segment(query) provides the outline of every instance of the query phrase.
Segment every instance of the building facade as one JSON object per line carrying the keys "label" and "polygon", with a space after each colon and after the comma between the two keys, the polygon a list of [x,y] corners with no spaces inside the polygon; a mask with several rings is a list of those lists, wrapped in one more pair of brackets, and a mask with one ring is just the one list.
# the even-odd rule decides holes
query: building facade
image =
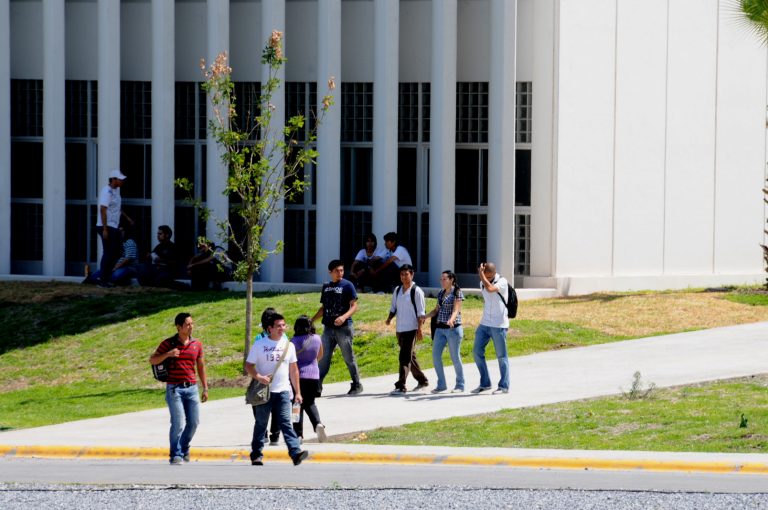
{"label": "building facade", "polygon": [[99,258],[95,232],[96,196],[111,168],[120,168],[128,177],[122,191],[124,208],[138,223],[141,250],[150,250],[157,225],[171,224],[177,244],[191,256],[197,235],[218,236],[215,222],[203,223],[173,184],[178,177],[191,179],[195,194],[222,218],[231,206],[222,192],[227,174],[206,127],[211,112],[201,88],[200,58],[210,61],[221,51],[229,52],[241,119],[252,113],[264,75],[259,63],[261,50],[272,29],[284,30],[287,61],[276,101],[276,121],[314,110],[330,76],[336,77],[335,103],[318,132],[319,160],[304,170],[312,185],[303,197],[286,204],[265,235],[267,246],[284,239],[285,251],[267,259],[259,279],[270,282],[319,282],[327,278],[326,262],[338,257],[350,262],[368,233],[397,232],[413,257],[421,283],[437,285],[440,271],[453,268],[465,284],[475,284],[474,269],[482,260],[492,260],[521,287],[556,287],[564,294],[609,290],[703,286],[761,281],[764,210],[762,198],[766,156],[766,50],[740,27],[722,0],[0,0],[0,274],[79,275]]}

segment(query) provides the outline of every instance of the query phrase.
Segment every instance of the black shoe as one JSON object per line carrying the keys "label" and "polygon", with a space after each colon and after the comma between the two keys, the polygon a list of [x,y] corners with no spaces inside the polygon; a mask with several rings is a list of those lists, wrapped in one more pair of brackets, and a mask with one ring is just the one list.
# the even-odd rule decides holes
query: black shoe
{"label": "black shoe", "polygon": [[106,282],[100,281],[97,283],[97,287],[104,288],[113,288],[116,286],[112,283],[110,282]]}
{"label": "black shoe", "polygon": [[351,388],[348,392],[347,395],[356,395],[362,393],[363,389],[363,385],[359,383],[356,384],[354,383],[351,384]]}
{"label": "black shoe", "polygon": [[251,460],[251,464],[255,466],[263,466],[263,456],[260,456],[256,458]]}
{"label": "black shoe", "polygon": [[308,456],[309,455],[308,451],[302,450],[304,451],[300,451],[297,455],[292,458],[293,462],[294,465],[297,466],[301,464],[303,460],[305,460]]}

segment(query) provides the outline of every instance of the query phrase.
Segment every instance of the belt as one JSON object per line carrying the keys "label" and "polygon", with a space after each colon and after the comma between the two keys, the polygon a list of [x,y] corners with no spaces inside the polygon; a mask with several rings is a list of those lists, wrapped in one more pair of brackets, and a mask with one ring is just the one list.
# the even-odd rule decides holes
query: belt
{"label": "belt", "polygon": [[186,382],[176,383],[168,383],[169,386],[175,386],[184,388],[188,388],[192,386],[196,385],[196,382],[192,382],[184,381]]}

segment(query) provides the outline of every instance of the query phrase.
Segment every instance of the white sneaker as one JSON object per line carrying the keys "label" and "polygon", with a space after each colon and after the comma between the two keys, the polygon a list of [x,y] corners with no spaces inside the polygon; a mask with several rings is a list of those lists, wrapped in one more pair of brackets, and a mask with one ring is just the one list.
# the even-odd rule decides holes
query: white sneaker
{"label": "white sneaker", "polygon": [[327,436],[325,431],[325,427],[322,423],[318,423],[316,427],[316,431],[317,437],[319,442],[322,443],[327,441]]}

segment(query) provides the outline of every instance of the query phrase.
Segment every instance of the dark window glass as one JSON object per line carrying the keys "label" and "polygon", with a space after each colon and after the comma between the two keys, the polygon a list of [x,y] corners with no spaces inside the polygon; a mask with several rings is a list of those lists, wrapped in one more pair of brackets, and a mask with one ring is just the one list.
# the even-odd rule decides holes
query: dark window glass
{"label": "dark window glass", "polygon": [[[194,139],[196,131],[197,112],[196,107],[196,100],[198,89],[198,84],[194,82],[176,82],[175,87],[175,139]],[[205,103],[203,103],[201,108],[205,108]]]}
{"label": "dark window glass", "polygon": [[67,137],[88,137],[88,132],[89,89],[88,86],[89,82],[80,80],[67,80],[65,83],[65,132]]}
{"label": "dark window glass", "polygon": [[43,198],[43,144],[39,142],[11,142],[11,198]]}
{"label": "dark window glass", "polygon": [[258,133],[256,119],[260,113],[260,107],[259,103],[260,99],[261,91],[259,82],[235,82],[235,106],[236,116],[235,123],[237,130],[249,133],[249,139],[254,140],[258,138]]}
{"label": "dark window glass", "polygon": [[398,138],[399,142],[418,142],[419,113],[419,83],[399,83],[398,120]]}
{"label": "dark window glass", "polygon": [[405,247],[411,256],[412,260],[417,271],[422,269],[418,267],[417,256],[419,247],[418,238],[418,212],[399,211],[397,217],[397,231],[399,244]]}
{"label": "dark window glass", "polygon": [[121,170],[127,177],[121,189],[121,196],[124,198],[138,198],[151,199],[151,145],[147,144],[121,144]]}
{"label": "dark window glass", "polygon": [[151,82],[131,81],[121,81],[121,138],[126,139],[150,139],[152,135],[151,132],[151,105],[152,101]]}
{"label": "dark window glass", "polygon": [[317,111],[317,84],[314,82],[285,82],[285,89],[286,113],[286,124],[290,118],[300,115],[304,116],[304,128],[299,130],[295,135],[295,139],[299,141],[306,141],[309,133],[315,127]]}
{"label": "dark window glass", "polygon": [[65,258],[67,262],[85,262],[88,260],[87,253],[89,219],[87,213],[87,206],[82,204],[72,205],[67,204],[66,207],[66,231]]}
{"label": "dark window glass", "polygon": [[[156,235],[156,230],[152,230],[151,213],[151,206],[130,205],[123,201],[122,208],[125,213],[134,221],[134,228],[135,240],[139,248],[139,256],[140,258],[147,253],[157,244]],[[177,234],[176,230],[171,226],[174,232],[172,239],[175,243]],[[126,189],[126,185],[124,185],[121,191]]]}
{"label": "dark window glass", "polygon": [[[186,178],[193,184],[193,188],[191,194],[194,198],[198,191],[198,185],[195,181],[195,145],[177,144],[175,147],[175,179]],[[183,200],[188,198],[189,193],[175,185],[175,200]]]}
{"label": "dark window glass", "polygon": [[11,203],[11,257],[15,260],[42,260],[43,242],[43,204]]}
{"label": "dark window glass", "polygon": [[398,151],[398,206],[416,206],[417,168],[417,149],[408,147],[404,148],[400,147]]}
{"label": "dark window glass", "polygon": [[341,259],[344,260],[346,265],[350,266],[357,252],[364,244],[365,236],[371,232],[372,224],[372,213],[368,211],[346,211],[342,210],[340,215],[341,217]]}
{"label": "dark window glass", "polygon": [[43,80],[19,80],[13,79],[11,83],[11,136],[43,136]]}
{"label": "dark window glass", "polygon": [[373,138],[373,83],[365,82],[343,82],[341,86],[341,142],[370,142]]}
{"label": "dark window glass", "polygon": [[531,150],[516,150],[515,183],[515,204],[521,206],[531,206]]}
{"label": "dark window glass", "polygon": [[285,267],[291,269],[300,268],[304,268],[305,246],[306,211],[302,210],[291,210],[289,209],[285,211],[285,222],[284,227],[285,231],[284,240],[285,238],[284,253]]}
{"label": "dark window glass", "polygon": [[456,176],[455,195],[457,205],[479,205],[480,201],[480,164],[479,151],[474,149],[457,149],[455,153]]}
{"label": "dark window glass", "polygon": [[425,212],[421,214],[421,234],[420,238],[421,258],[419,270],[423,272],[428,272],[429,270],[429,212]]}
{"label": "dark window glass", "polygon": [[87,193],[87,145],[84,143],[66,143],[66,200],[85,200]]}
{"label": "dark window glass", "polygon": [[430,142],[430,109],[431,105],[430,103],[431,99],[430,95],[431,91],[430,87],[430,83],[422,83],[422,142]]}
{"label": "dark window glass", "polygon": [[472,273],[476,272],[477,265],[486,259],[487,239],[487,214],[461,213],[457,213],[455,225],[455,260],[456,268],[453,270],[458,273]]}
{"label": "dark window glass", "polygon": [[456,143],[488,143],[488,82],[457,82],[456,87]]}
{"label": "dark window glass", "polygon": [[372,148],[342,148],[342,194],[341,201],[342,205],[372,205]]}

